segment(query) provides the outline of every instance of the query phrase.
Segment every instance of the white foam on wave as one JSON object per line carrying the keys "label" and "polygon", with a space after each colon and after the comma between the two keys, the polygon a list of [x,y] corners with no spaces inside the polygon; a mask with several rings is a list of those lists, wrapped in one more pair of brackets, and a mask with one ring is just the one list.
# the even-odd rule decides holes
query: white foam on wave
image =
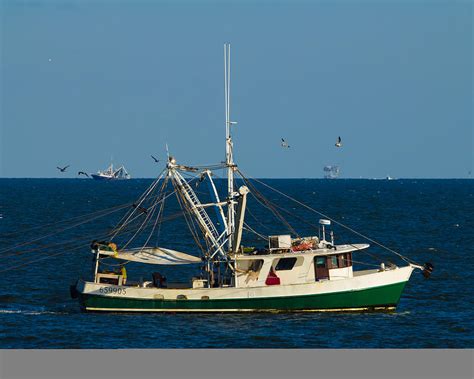
{"label": "white foam on wave", "polygon": [[65,312],[44,311],[21,310],[9,309],[0,309],[0,314],[18,314],[33,315],[52,314],[65,314]]}
{"label": "white foam on wave", "polygon": [[392,317],[397,317],[409,315],[411,314],[411,311],[396,311],[395,309],[395,311],[387,313],[386,314],[387,316]]}

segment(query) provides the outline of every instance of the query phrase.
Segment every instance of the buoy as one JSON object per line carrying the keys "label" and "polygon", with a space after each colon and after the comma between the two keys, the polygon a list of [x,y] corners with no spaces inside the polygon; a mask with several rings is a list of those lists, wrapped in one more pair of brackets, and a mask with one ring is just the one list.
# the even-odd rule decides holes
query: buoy
{"label": "buoy", "polygon": [[434,268],[433,264],[429,262],[426,262],[424,265],[424,269],[423,269],[422,273],[425,278],[429,278],[430,277],[432,272]]}

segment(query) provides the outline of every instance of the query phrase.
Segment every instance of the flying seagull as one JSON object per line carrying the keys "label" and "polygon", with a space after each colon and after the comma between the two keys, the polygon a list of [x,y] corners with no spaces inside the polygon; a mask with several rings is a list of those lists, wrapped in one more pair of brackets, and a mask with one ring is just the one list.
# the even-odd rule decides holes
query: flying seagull
{"label": "flying seagull", "polygon": [[286,141],[284,140],[286,139],[281,138],[281,146],[285,148],[290,148],[290,147]]}
{"label": "flying seagull", "polygon": [[70,165],[68,165],[64,167],[63,168],[59,167],[56,168],[62,172],[65,172],[68,167],[70,167]]}
{"label": "flying seagull", "polygon": [[342,147],[342,141],[340,136],[339,136],[335,145],[337,147]]}
{"label": "flying seagull", "polygon": [[84,175],[89,178],[89,176],[86,172],[80,171],[76,174],[79,175]]}
{"label": "flying seagull", "polygon": [[203,182],[205,178],[205,174],[203,173],[201,173],[199,180],[197,180],[195,185],[196,187],[196,188]]}
{"label": "flying seagull", "polygon": [[156,162],[154,163],[158,163],[159,161],[159,159],[158,159],[152,155],[151,154],[152,159]]}

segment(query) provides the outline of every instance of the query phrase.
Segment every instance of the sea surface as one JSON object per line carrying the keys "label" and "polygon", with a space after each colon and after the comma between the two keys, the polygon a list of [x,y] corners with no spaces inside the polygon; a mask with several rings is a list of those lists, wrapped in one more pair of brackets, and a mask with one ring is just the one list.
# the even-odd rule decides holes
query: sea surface
{"label": "sea surface", "polygon": [[[69,288],[79,277],[90,278],[92,267],[91,240],[104,237],[153,180],[142,179],[117,182],[99,182],[83,179],[0,179],[0,348],[30,349],[135,348],[474,348],[474,180],[356,180],[282,179],[262,180],[267,184],[419,263],[432,262],[435,268],[431,278],[426,279],[416,270],[406,287],[396,312],[354,313],[166,314],[82,313],[76,300],[70,299]],[[188,232],[184,219],[178,216],[178,206],[172,195],[169,200],[168,221],[153,230],[149,227],[132,242],[139,246],[150,237],[149,243],[194,254],[200,254]],[[254,188],[271,201],[299,235],[317,235],[318,214],[304,208],[257,182]],[[288,228],[251,196],[247,220],[252,229],[264,235],[288,233]],[[362,269],[384,262],[404,263],[398,256],[373,245],[368,254],[354,254],[355,269]],[[191,266],[161,269],[171,282],[196,274],[199,268]],[[333,225],[336,243],[359,243],[365,240],[338,225]],[[137,265],[127,268],[129,279],[148,278],[148,268]],[[247,246],[265,245],[258,235],[246,231],[244,238]],[[203,183],[195,190],[205,198],[207,188]],[[218,186],[221,190],[225,183],[218,180]],[[118,238],[119,246],[127,240]]]}

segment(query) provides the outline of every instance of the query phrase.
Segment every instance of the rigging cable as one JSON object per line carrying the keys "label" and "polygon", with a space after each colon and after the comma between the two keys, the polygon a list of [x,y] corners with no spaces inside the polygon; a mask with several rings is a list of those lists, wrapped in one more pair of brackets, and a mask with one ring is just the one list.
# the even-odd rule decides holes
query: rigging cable
{"label": "rigging cable", "polygon": [[269,238],[257,232],[252,228],[245,222],[244,223],[244,229],[249,231],[253,233],[262,239],[268,242],[269,240]]}
{"label": "rigging cable", "polygon": [[118,209],[116,209],[111,211],[80,222],[66,227],[59,230],[40,237],[34,239],[2,250],[1,249],[0,254],[16,249],[19,247],[24,246],[43,239],[57,234],[62,232],[76,227],[94,220],[100,218],[101,218],[109,214],[116,212]]}
{"label": "rigging cable", "polygon": [[129,207],[133,203],[125,203],[120,205],[96,211],[67,219],[41,225],[38,225],[30,228],[19,230],[9,233],[4,234],[0,234],[0,237],[4,238],[5,237],[9,237],[17,234],[24,233],[34,230],[44,228],[48,228],[52,226],[78,220],[82,218],[86,218],[88,216],[93,216],[97,214],[111,210],[120,210]]}
{"label": "rigging cable", "polygon": [[[152,206],[149,206],[146,212],[146,216],[144,220],[138,229],[132,237],[127,241],[123,247],[124,250],[135,238],[140,232],[143,228],[147,226],[149,221],[152,219],[155,212],[160,201],[158,200],[160,194],[161,196],[161,192],[160,192]],[[146,198],[145,197],[135,209],[139,209],[143,203]],[[154,187],[150,193],[151,196],[155,190],[157,188],[155,185]],[[158,180],[156,183],[158,184]]]}
{"label": "rigging cable", "polygon": [[[294,213],[277,204],[270,201],[270,200],[266,200],[269,201],[267,202],[273,205],[274,207],[279,209],[289,215],[296,218],[297,219],[306,224],[319,231],[319,226],[313,224],[313,223],[309,222],[302,217],[297,215]],[[353,244],[349,243],[346,244],[353,247],[358,251],[360,251],[365,254],[377,260],[381,259],[377,256],[373,254],[368,252],[366,249],[362,249]],[[260,225],[264,226],[263,224]]]}
{"label": "rigging cable", "polygon": [[[147,239],[142,247],[140,251],[144,251],[143,250],[148,243],[151,237],[152,236],[163,210],[164,205],[164,201],[162,201],[159,209],[158,214],[155,220],[155,222],[151,231]],[[166,186],[169,179],[169,177],[167,176],[164,181],[159,193],[162,194]],[[151,215],[150,219],[152,217]],[[153,212],[155,211],[154,209]]]}
{"label": "rigging cable", "polygon": [[[65,248],[69,245],[75,242],[80,242],[79,246],[83,246],[85,243],[89,244],[91,240],[91,236],[82,236],[84,237],[75,238],[65,241],[63,241],[29,249],[27,250],[13,251],[7,254],[2,255],[2,257],[10,257],[15,256],[17,257],[23,254],[53,248],[60,247]],[[181,211],[162,218],[159,224],[176,219],[183,216],[183,211]],[[105,230],[100,236],[95,235],[95,238],[101,240],[108,239],[112,233]],[[134,233],[132,232],[136,231],[129,226],[122,230],[121,235]]]}
{"label": "rigging cable", "polygon": [[288,229],[291,232],[299,238],[300,237],[298,233],[278,211],[275,207],[273,207],[271,202],[264,197],[255,187],[252,183],[245,178],[238,169],[239,174],[243,177],[244,182],[251,190],[250,192],[259,203],[263,206],[270,210]]}
{"label": "rigging cable", "polygon": [[126,224],[133,214],[137,211],[149,194],[153,192],[153,191],[156,187],[157,186],[160,179],[163,175],[165,171],[164,169],[157,178],[153,182],[145,192],[140,196],[138,200],[138,204],[133,203],[137,205],[130,211],[130,213],[123,223],[122,224],[122,220],[127,216],[125,216],[119,221],[118,225],[120,225],[115,233],[112,237],[112,239],[119,233],[122,227]]}
{"label": "rigging cable", "polygon": [[[173,195],[175,191],[173,191],[160,199],[160,195],[158,195],[150,197],[150,199],[159,199],[153,205],[149,206],[148,211],[154,209],[159,203],[163,202],[169,197]],[[126,225],[128,225],[139,218],[144,214],[146,213],[141,212],[133,218],[128,220],[126,224],[121,225],[119,229],[123,229]],[[114,237],[118,235],[118,232],[111,231],[115,234],[111,237],[111,239],[116,238]],[[149,212],[147,212],[146,211],[147,217],[146,222],[149,216]],[[138,209],[138,208],[139,207],[135,208]]]}
{"label": "rigging cable", "polygon": [[[343,224],[321,212],[314,209],[294,198],[282,192],[259,180],[254,178],[251,179],[255,181],[270,189],[294,202],[315,213],[330,220],[334,223],[342,227],[363,238],[375,244],[384,249],[393,253],[398,256],[407,263],[412,264],[412,263],[416,264],[416,262],[410,260],[406,257],[392,249],[373,239]],[[240,170],[238,170],[241,176],[244,177]]]}

